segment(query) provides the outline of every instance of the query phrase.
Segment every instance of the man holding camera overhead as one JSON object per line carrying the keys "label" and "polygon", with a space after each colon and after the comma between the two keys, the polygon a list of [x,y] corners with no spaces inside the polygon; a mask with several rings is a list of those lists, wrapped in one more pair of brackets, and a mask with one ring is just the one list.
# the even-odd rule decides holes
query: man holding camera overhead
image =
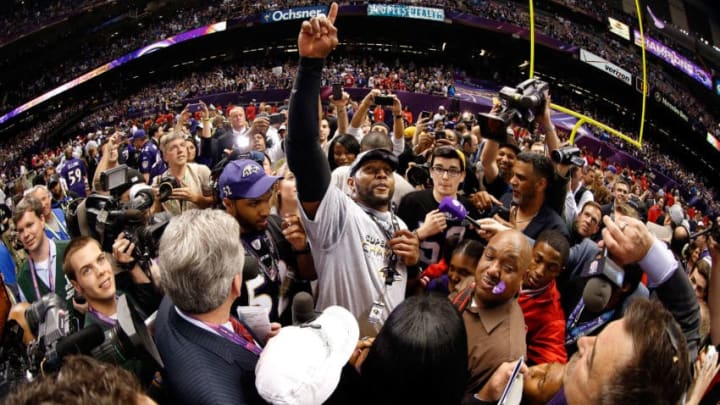
{"label": "man holding camera overhead", "polygon": [[161,138],[160,147],[169,168],[162,175],[155,178],[153,185],[157,192],[153,212],[165,211],[174,216],[193,208],[209,208],[215,201],[211,185],[210,171],[207,166],[187,162],[187,149],[183,135],[176,130],[165,135]]}

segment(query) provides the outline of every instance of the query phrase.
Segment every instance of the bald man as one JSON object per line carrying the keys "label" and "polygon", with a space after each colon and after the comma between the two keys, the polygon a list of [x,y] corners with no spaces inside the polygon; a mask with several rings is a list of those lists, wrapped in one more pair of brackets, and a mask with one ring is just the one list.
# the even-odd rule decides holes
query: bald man
{"label": "bald man", "polygon": [[522,285],[523,278],[531,259],[532,249],[527,239],[520,231],[508,230],[498,233],[490,239],[476,269],[474,285],[458,293],[452,300],[456,307],[461,311],[467,332],[469,379],[466,389],[466,402],[485,385],[493,373],[503,362],[514,361],[526,355],[525,324],[522,311],[517,301],[517,297]]}

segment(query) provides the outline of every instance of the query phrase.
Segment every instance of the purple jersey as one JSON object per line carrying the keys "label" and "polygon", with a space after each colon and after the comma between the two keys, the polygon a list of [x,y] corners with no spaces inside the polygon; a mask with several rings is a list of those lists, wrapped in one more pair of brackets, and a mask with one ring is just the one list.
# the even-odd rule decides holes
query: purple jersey
{"label": "purple jersey", "polygon": [[66,161],[61,171],[61,176],[65,179],[68,189],[76,193],[81,197],[86,197],[86,180],[87,172],[86,167],[83,161],[77,158],[73,158]]}
{"label": "purple jersey", "polygon": [[153,166],[156,162],[158,153],[158,149],[153,142],[147,142],[141,149],[140,153],[139,162],[139,167],[141,174],[150,173]]}

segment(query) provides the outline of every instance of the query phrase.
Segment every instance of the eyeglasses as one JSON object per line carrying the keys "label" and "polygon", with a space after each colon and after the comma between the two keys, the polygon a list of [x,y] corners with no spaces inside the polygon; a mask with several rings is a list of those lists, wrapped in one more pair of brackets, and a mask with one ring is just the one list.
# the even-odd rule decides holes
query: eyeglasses
{"label": "eyeglasses", "polygon": [[450,177],[452,178],[460,176],[462,174],[462,170],[461,170],[457,168],[452,168],[446,169],[442,167],[438,166],[434,166],[430,168],[432,172],[437,175],[442,176],[446,174]]}

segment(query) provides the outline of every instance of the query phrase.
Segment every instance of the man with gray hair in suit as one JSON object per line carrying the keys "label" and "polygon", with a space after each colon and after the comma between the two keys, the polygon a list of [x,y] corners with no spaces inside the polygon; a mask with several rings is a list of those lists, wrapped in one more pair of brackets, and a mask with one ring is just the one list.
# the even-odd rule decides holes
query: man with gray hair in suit
{"label": "man with gray hair in suit", "polygon": [[192,209],[172,218],[160,240],[160,283],[167,294],[160,307],[155,325],[155,337],[159,351],[165,364],[163,379],[174,402],[194,404],[245,403],[262,403],[255,387],[255,365],[262,350],[258,340],[244,323],[231,316],[230,309],[234,300],[240,296],[245,251],[238,236],[240,232],[238,222],[226,212],[211,209],[203,210]]}

